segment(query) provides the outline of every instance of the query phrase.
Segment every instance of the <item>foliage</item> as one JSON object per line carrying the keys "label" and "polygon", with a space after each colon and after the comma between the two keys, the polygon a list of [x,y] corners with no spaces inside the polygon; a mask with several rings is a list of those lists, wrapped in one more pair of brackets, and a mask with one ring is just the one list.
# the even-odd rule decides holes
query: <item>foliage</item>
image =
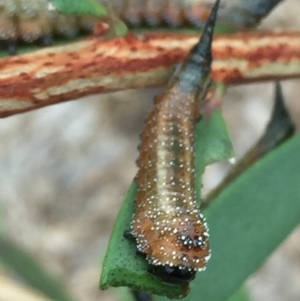
{"label": "foliage", "polygon": [[83,0],[85,1],[79,0],[50,0],[57,10],[66,14],[76,14],[74,15],[88,14],[98,16],[106,16],[109,14],[108,13],[105,7],[95,0]]}

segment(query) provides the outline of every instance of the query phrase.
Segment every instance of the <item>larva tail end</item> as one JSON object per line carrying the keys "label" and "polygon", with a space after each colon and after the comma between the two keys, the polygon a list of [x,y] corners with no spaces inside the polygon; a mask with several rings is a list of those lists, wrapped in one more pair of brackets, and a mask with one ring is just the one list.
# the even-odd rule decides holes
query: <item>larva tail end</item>
{"label": "larva tail end", "polygon": [[189,283],[191,281],[195,278],[196,272],[195,270],[192,270],[185,267],[172,266],[168,265],[157,265],[149,264],[148,268],[148,272],[152,274],[162,280],[164,283],[172,285],[185,284]]}
{"label": "larva tail end", "polygon": [[210,16],[209,17],[206,23],[205,28],[206,31],[206,28],[210,28],[212,29],[214,28],[217,17],[217,15],[220,3],[221,0],[216,0],[211,10]]}
{"label": "larva tail end", "polygon": [[201,92],[202,96],[204,96],[208,88],[206,87],[210,72],[211,68],[212,58],[212,52],[211,50],[213,37],[213,33],[218,11],[220,0],[216,0],[204,29],[201,37],[199,41],[192,49],[180,68],[177,68],[174,74],[169,83],[170,87],[171,86],[178,83],[185,93],[189,93],[192,91],[196,91]]}
{"label": "larva tail end", "polygon": [[199,53],[205,58],[209,61],[211,62],[212,58],[211,51],[211,46],[213,38],[213,34],[215,23],[217,18],[217,14],[219,6],[220,0],[217,0],[212,8],[210,15],[207,21],[202,35],[199,43],[196,47],[195,52]]}

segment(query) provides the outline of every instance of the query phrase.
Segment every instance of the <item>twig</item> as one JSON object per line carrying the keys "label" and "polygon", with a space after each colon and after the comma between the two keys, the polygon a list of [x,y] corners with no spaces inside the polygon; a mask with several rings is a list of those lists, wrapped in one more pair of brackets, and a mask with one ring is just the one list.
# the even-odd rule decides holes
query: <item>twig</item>
{"label": "twig", "polygon": [[[15,57],[3,58],[0,61],[0,117],[4,117],[92,94],[136,88],[158,86],[164,85],[167,81],[175,64],[181,62],[191,47],[198,41],[199,37],[195,35],[181,34],[150,34],[143,36],[129,36],[125,38],[118,38],[108,41],[95,38],[89,38],[63,46],[51,47]],[[300,32],[286,32],[278,33],[267,32],[263,33],[244,33],[216,36],[213,45],[213,56],[212,79],[230,84],[236,84],[267,80],[295,78],[300,76]]]}

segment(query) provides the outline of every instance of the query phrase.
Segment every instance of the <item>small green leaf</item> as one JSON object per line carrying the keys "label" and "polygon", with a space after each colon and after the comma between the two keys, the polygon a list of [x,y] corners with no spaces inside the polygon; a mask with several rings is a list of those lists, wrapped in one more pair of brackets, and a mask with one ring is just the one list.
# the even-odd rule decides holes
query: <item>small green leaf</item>
{"label": "small green leaf", "polygon": [[124,22],[120,20],[120,18],[115,14],[116,13],[112,10],[109,11],[109,17],[108,15],[107,21],[109,25],[109,30],[107,34],[105,36],[106,39],[111,39],[116,37],[120,37],[124,36],[128,34],[128,29]]}
{"label": "small green leaf", "polygon": [[105,36],[106,39],[112,39],[112,38],[125,36],[127,35],[129,31],[125,23],[118,19],[114,19],[112,22],[110,18],[109,17],[108,22],[110,26],[110,29],[108,33]]}
{"label": "small green leaf", "polygon": [[[100,284],[101,289],[106,289],[111,286],[128,286],[136,290],[144,291],[159,295],[163,295],[172,298],[178,298],[188,294],[188,286],[172,286],[165,284],[147,272],[147,261],[139,255],[136,255],[136,247],[135,242],[123,238],[124,231],[129,229],[132,216],[134,211],[133,202],[136,192],[136,184],[132,183],[116,221],[107,250],[103,265]],[[213,112],[209,118],[203,118],[196,127],[196,167],[202,172],[207,164],[218,160],[227,159],[232,156],[232,148],[221,112],[219,110]],[[200,188],[200,173],[197,173],[199,181],[198,182]]]}
{"label": "small green leaf", "polygon": [[41,292],[46,296],[56,301],[73,301],[72,297],[69,295],[61,283],[52,276],[33,258],[17,246],[11,242],[4,238],[0,236],[0,260],[4,267],[14,270],[15,274],[22,278],[25,283]]}
{"label": "small green leaf", "polygon": [[97,0],[50,0],[56,9],[61,12],[65,14],[76,14],[81,15],[83,14],[99,16],[106,16],[109,14],[108,13],[104,6],[100,4]]}
{"label": "small green leaf", "polygon": [[124,36],[129,32],[127,27],[124,22],[121,22],[121,21],[117,23],[115,29],[115,33],[117,37]]}
{"label": "small green leaf", "polygon": [[201,173],[203,173],[204,167],[217,161],[228,159],[235,155],[234,153],[229,135],[226,126],[225,122],[222,115],[221,109],[217,109],[209,116],[203,116],[203,119],[197,124],[196,135],[196,153],[198,156],[196,157],[197,167],[202,168]]}
{"label": "small green leaf", "polygon": [[[217,161],[225,160],[229,159],[234,156],[234,153],[230,138],[222,113],[221,109],[215,109],[211,115],[203,115],[201,122],[198,123],[196,127],[196,138],[195,142],[196,156],[196,178],[200,179],[203,173],[206,166],[213,163]],[[198,194],[198,200],[201,199],[201,182],[200,180],[196,182],[199,184],[196,191]]]}

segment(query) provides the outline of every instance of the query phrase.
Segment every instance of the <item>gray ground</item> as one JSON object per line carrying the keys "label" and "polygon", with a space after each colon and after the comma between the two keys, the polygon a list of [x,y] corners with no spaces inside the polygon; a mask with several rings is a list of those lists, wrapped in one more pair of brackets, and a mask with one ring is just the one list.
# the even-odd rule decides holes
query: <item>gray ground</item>
{"label": "gray ground", "polygon": [[[0,163],[1,167],[0,182],[0,194],[1,206],[4,210],[4,225],[6,233],[40,260],[51,270],[58,275],[79,301],[107,300],[118,300],[118,296],[112,291],[100,292],[98,286],[101,259],[105,251],[113,223],[126,191],[137,169],[134,163],[137,156],[138,135],[141,129],[142,122],[152,105],[152,98],[159,90],[147,90],[131,91],[90,97],[82,101],[75,101],[0,120]],[[259,84],[229,89],[224,104],[224,113],[236,148],[237,156],[241,156],[261,134],[270,114],[272,101],[272,84]],[[300,301],[300,229],[299,227],[269,259],[266,263],[247,283],[254,301]],[[275,10],[271,16],[263,23],[263,28],[277,28],[300,29],[300,1],[289,0]],[[298,100],[299,90],[299,81],[290,81],[283,84],[288,107],[290,108],[294,119],[299,127],[300,105]],[[224,164],[210,168],[205,178],[206,190],[217,183],[224,171]]]}

